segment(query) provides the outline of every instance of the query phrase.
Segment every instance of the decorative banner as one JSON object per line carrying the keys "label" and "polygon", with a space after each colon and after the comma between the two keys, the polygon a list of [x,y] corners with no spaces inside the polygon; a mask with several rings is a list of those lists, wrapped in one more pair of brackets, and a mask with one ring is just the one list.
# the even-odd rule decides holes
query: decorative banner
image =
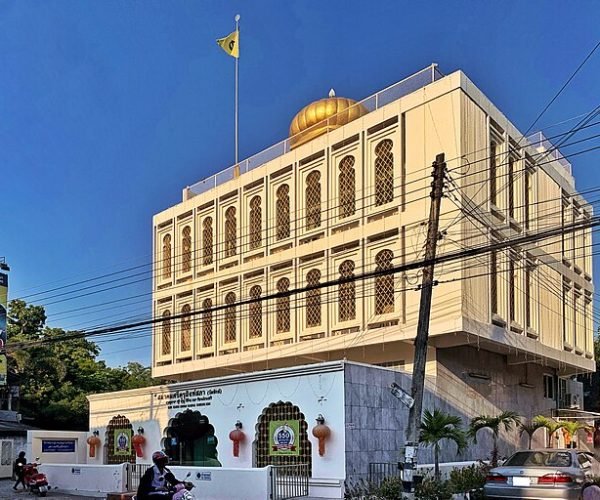
{"label": "decorative banner", "polygon": [[7,358],[6,354],[2,353],[1,355],[0,353],[0,386],[6,386],[7,384],[7,367],[8,365]]}
{"label": "decorative banner", "polygon": [[75,440],[50,440],[42,439],[42,453],[75,453]]}
{"label": "decorative banner", "polygon": [[299,432],[300,424],[299,420],[290,420],[286,421],[273,421],[269,422],[269,455],[274,456],[282,456],[299,455],[299,442],[300,434]]}
{"label": "decorative banner", "polygon": [[0,272],[0,352],[4,352],[6,344],[7,336],[7,319],[8,297],[8,275]]}
{"label": "decorative banner", "polygon": [[122,455],[127,456],[131,455],[132,445],[131,439],[132,437],[132,429],[114,429],[114,455]]}

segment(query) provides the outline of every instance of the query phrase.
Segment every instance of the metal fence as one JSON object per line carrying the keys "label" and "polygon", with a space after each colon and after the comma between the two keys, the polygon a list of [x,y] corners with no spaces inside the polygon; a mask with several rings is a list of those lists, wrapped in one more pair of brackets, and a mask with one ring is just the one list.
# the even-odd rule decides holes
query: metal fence
{"label": "metal fence", "polygon": [[[290,137],[222,171],[188,187],[192,196],[205,192],[238,176],[262,165],[290,151],[295,138]],[[373,111],[440,79],[444,76],[438,69],[437,64],[433,64],[363,100],[355,105],[366,108],[369,112]],[[337,121],[337,114],[327,119],[333,122]],[[343,110],[339,114],[346,114],[349,110]],[[305,130],[299,134],[306,134]],[[321,127],[322,123],[317,125]]]}
{"label": "metal fence", "polygon": [[401,477],[401,471],[398,462],[389,463],[385,462],[383,463],[369,463],[368,481],[372,484],[378,486],[386,479],[392,477]]}
{"label": "metal fence", "polygon": [[298,464],[296,465],[280,465],[272,466],[271,471],[271,500],[282,500],[300,497],[307,497],[309,494],[309,464]]}
{"label": "metal fence", "polygon": [[130,492],[133,491],[137,491],[141,479],[145,472],[150,466],[147,464],[137,464],[128,463],[126,466],[126,491]]}

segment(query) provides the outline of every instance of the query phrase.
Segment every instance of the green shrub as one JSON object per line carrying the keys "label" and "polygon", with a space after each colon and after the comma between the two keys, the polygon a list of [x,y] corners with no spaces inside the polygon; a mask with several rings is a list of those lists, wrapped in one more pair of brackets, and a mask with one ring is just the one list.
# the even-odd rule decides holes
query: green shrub
{"label": "green shrub", "polygon": [[483,488],[485,481],[487,471],[485,469],[483,465],[473,464],[467,467],[454,469],[450,472],[449,484],[452,493],[460,493]]}
{"label": "green shrub", "polygon": [[379,487],[375,488],[374,495],[379,500],[403,500],[402,490],[402,482],[400,477],[388,477],[383,481]]}
{"label": "green shrub", "polygon": [[416,487],[415,494],[416,500],[451,500],[452,494],[448,482],[438,481],[433,479],[425,478],[421,484]]}

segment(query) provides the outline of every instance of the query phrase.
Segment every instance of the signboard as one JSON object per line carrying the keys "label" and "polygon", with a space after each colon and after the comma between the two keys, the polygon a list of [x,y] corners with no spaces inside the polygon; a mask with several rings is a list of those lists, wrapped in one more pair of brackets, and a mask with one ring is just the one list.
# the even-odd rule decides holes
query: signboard
{"label": "signboard", "polygon": [[285,421],[273,421],[269,422],[269,455],[274,456],[299,456],[299,441],[300,435],[299,430],[300,424],[299,420],[289,420]]}
{"label": "signboard", "polygon": [[[8,275],[4,273],[0,273],[0,352],[4,352],[6,344],[7,336],[7,319],[8,297]],[[5,385],[5,381],[4,383],[0,385]]]}
{"label": "signboard", "polygon": [[131,455],[132,451],[131,445],[132,429],[114,429],[114,455],[121,455],[126,456]]}
{"label": "signboard", "polygon": [[75,440],[50,440],[42,439],[42,453],[75,453]]}
{"label": "signboard", "polygon": [[6,386],[7,382],[7,367],[8,365],[7,358],[6,354],[2,353],[0,355],[0,386]]}

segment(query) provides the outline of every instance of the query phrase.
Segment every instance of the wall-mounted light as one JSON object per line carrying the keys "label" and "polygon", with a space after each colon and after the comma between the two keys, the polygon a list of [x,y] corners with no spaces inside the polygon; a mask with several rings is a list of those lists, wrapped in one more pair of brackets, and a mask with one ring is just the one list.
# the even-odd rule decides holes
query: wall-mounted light
{"label": "wall-mounted light", "polygon": [[491,376],[489,374],[478,372],[468,372],[467,374],[470,378],[478,380],[487,381],[491,380]]}
{"label": "wall-mounted light", "polygon": [[322,456],[325,454],[325,440],[330,436],[331,432],[329,427],[324,424],[325,420],[323,414],[319,414],[316,418],[317,425],[313,428],[312,432],[313,436],[317,438],[319,442],[319,455]]}
{"label": "wall-mounted light", "polygon": [[241,430],[243,426],[241,421],[237,420],[235,424],[235,429],[229,433],[229,437],[233,442],[233,457],[239,457],[239,444],[245,440],[245,433]]}

